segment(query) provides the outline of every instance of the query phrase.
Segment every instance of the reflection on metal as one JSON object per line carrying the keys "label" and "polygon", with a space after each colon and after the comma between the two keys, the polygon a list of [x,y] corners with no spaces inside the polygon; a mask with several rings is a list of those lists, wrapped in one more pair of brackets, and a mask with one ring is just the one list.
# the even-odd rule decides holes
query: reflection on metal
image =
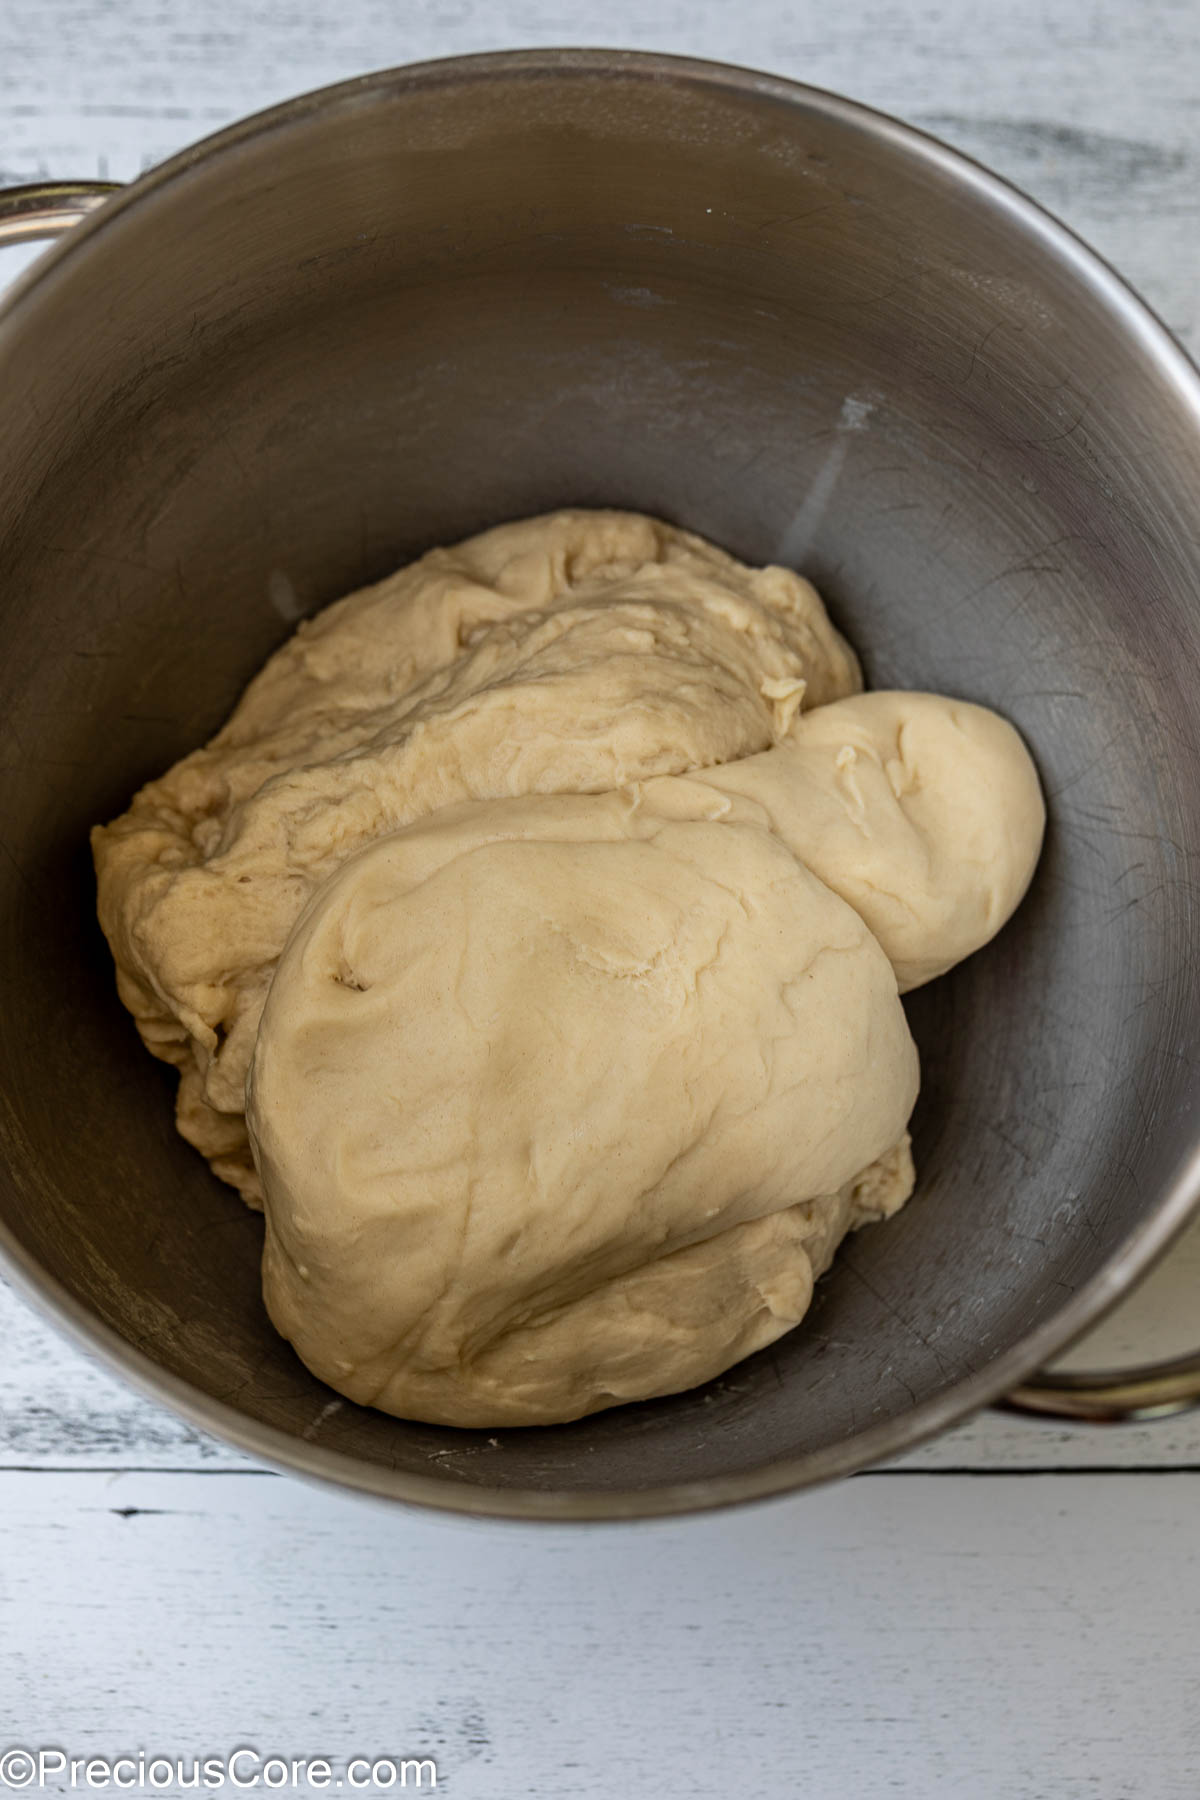
{"label": "reflection on metal", "polygon": [[1004,1409],[1081,1422],[1112,1423],[1170,1416],[1200,1405],[1200,1353],[1138,1368],[1092,1372],[1042,1373],[1014,1390],[1003,1403]]}
{"label": "reflection on metal", "polygon": [[97,209],[114,193],[120,191],[120,184],[103,182],[79,182],[64,181],[33,184],[0,192],[0,246],[56,237]]}

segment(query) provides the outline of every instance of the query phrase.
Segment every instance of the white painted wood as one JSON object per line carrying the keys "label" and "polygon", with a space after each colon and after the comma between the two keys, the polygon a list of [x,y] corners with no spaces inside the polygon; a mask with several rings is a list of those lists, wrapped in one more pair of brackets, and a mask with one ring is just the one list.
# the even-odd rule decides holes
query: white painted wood
{"label": "white painted wood", "polygon": [[6,1559],[0,1621],[0,1678],[10,1742],[95,1753],[227,1753],[240,1743],[289,1757],[432,1756],[453,1800],[612,1800],[616,1796],[762,1796],[770,1800],[1195,1800],[1200,1751],[1196,1712],[1200,1476],[866,1477],[818,1495],[736,1514],[632,1529],[472,1525],[403,1514],[271,1476],[0,1476],[0,1512],[23,1553]]}
{"label": "white painted wood", "polygon": [[[636,1794],[878,1800],[1198,1800],[1200,1747],[1195,1710],[1200,1547],[1200,1418],[1089,1433],[985,1415],[880,1475],[751,1512],[633,1529],[471,1526],[378,1507],[267,1475],[128,1390],[0,1286],[0,1735],[82,1751],[227,1752],[242,1742],[291,1755],[433,1754],[444,1791],[472,1800]],[[1200,6],[1184,0],[874,0],[837,10],[821,0],[611,0],[604,10],[572,0],[195,0],[0,0],[0,183],[50,174],[128,178],[185,143],[274,99],[364,70],[423,57],[526,44],[620,43],[741,61],[839,89],[926,126],[1024,185],[1118,264],[1193,349],[1200,349]],[[1198,1324],[1200,1225],[1078,1357],[1099,1363],[1182,1350]],[[1119,1465],[1137,1473],[1088,1475],[1086,1466]],[[24,255],[0,258],[2,282]]]}

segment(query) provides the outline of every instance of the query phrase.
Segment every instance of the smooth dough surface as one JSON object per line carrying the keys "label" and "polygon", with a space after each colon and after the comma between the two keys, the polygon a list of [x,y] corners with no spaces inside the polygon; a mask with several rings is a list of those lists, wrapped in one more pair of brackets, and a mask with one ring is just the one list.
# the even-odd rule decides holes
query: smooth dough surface
{"label": "smooth dough surface", "polygon": [[[889,962],[863,921],[756,819],[690,817],[677,805],[665,819],[628,793],[468,804],[384,839],[355,857],[322,890],[291,939],[268,997],[250,1083],[250,1125],[269,1205],[263,1288],[272,1318],[313,1370],[354,1398],[409,1416],[473,1425],[563,1420],[624,1400],[691,1387],[796,1324],[836,1240],[873,1205],[884,1212],[908,1194],[905,1128],[918,1088],[917,1060]],[[891,1151],[893,1177],[856,1209],[855,1178]]]}
{"label": "smooth dough surface", "polygon": [[989,941],[1020,903],[1040,853],[1045,810],[1035,768],[1015,728],[989,709],[927,693],[876,691],[822,707],[798,719],[779,747],[711,771],[702,778],[721,793],[755,799],[772,828],[823,881],[855,908],[885,949],[903,993],[937,977]]}
{"label": "smooth dough surface", "polygon": [[862,693],[858,666],[809,584],[783,569],[750,570],[700,540],[635,514],[570,512],[502,527],[420,561],[305,623],[259,674],[215,740],[141,791],[123,817],[94,834],[101,918],[117,963],[120,990],[149,1048],[180,1068],[178,1127],[267,1219],[263,1290],[274,1322],[313,1370],[349,1397],[416,1419],[483,1426],[562,1420],[706,1380],[797,1323],[845,1231],[899,1208],[914,1185],[906,1128],[919,1074],[898,993],[938,974],[994,936],[1024,894],[1040,849],[1044,812],[1035,770],[1016,731],[984,708],[927,694]]}

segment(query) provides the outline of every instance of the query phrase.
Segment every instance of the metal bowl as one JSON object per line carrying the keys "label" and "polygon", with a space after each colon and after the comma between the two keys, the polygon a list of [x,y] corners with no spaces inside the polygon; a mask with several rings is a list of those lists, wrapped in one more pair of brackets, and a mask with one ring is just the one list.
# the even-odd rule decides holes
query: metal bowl
{"label": "metal bowl", "polygon": [[[0,819],[0,1213],[4,1254],[30,1292],[152,1394],[264,1459],[380,1494],[470,1512],[560,1519],[683,1511],[791,1489],[895,1454],[1008,1389],[1099,1314],[1184,1222],[1200,1187],[1200,1005],[1194,867],[1200,840],[1200,380],[1153,316],[1080,242],[1010,188],[933,141],[846,101],[765,76],[650,55],[565,52],[481,57],[374,75],[280,107],[186,152],[101,207],[30,273],[0,318],[0,720],[5,766]],[[749,561],[785,560],[813,577],[878,684],[930,687],[996,706],[1033,745],[1050,803],[1049,841],[1031,897],[994,945],[908,1003],[925,1070],[915,1129],[919,1190],[901,1217],[848,1243],[803,1327],[706,1388],[561,1427],[475,1433],[402,1422],[332,1400],[270,1328],[258,1294],[259,1224],[173,1133],[170,1075],[147,1058],[121,1008],[94,916],[87,827],[123,808],[136,785],[203,740],[297,618],[437,542],[562,504],[633,506],[697,529]]]}

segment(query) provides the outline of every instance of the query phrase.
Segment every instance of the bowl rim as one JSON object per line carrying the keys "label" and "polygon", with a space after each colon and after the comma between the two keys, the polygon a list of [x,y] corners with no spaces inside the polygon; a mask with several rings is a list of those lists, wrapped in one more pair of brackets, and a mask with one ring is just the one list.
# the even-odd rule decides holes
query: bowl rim
{"label": "bowl rim", "polygon": [[[499,1487],[396,1470],[301,1438],[252,1418],[166,1369],[93,1313],[35,1259],[0,1220],[0,1269],[24,1296],[84,1351],[95,1355],[148,1398],[166,1405],[190,1424],[282,1471],[382,1499],[486,1519],[591,1522],[660,1518],[773,1499],[863,1470],[916,1447],[1005,1395],[1098,1321],[1163,1254],[1200,1204],[1200,1140],[1155,1204],[1099,1271],[1050,1316],[975,1373],[900,1414],[829,1446],[719,1477],[642,1489],[534,1489]],[[333,110],[363,109],[411,92],[502,78],[631,79],[712,89],[746,102],[771,101],[849,126],[972,191],[1065,267],[1136,343],[1190,410],[1200,438],[1200,371],[1149,305],[1080,237],[1018,187],[931,135],[877,109],[825,89],[743,66],[663,52],[568,47],[479,52],[378,70],[306,92],[242,119],[184,148],[113,195],[34,262],[0,300],[0,333],[36,298],[39,288],[125,212],[239,147]]]}

